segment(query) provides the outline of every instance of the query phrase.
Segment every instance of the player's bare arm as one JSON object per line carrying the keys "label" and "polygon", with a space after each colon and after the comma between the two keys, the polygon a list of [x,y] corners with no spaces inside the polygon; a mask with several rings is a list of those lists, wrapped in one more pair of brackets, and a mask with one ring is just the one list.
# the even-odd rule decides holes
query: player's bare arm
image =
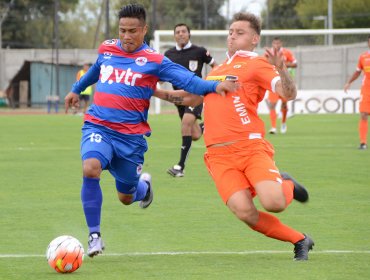
{"label": "player's bare arm", "polygon": [[170,102],[176,105],[187,106],[196,107],[194,106],[200,105],[203,101],[203,97],[201,96],[192,94],[183,90],[172,90],[156,89],[153,95],[154,96],[166,101]]}
{"label": "player's bare arm", "polygon": [[285,66],[283,55],[275,49],[271,50],[270,49],[266,49],[265,56],[270,63],[275,66],[277,71],[278,71],[281,80],[277,82],[275,92],[287,100],[291,100],[295,99],[297,94],[297,90],[294,82],[287,69],[286,64]]}
{"label": "player's bare arm", "polygon": [[297,90],[294,82],[287,69],[285,65],[284,64],[282,68],[275,67],[279,73],[280,77],[281,80],[277,82],[276,87],[276,92],[281,96],[287,100],[292,100],[296,98],[297,94]]}
{"label": "player's bare arm", "polygon": [[349,80],[344,86],[344,90],[346,94],[347,92],[350,87],[352,82],[356,80],[361,74],[361,71],[355,71]]}
{"label": "player's bare arm", "polygon": [[65,113],[69,113],[68,112],[69,107],[75,107],[79,108],[79,95],[75,93],[71,92],[70,92],[66,95],[65,100]]}

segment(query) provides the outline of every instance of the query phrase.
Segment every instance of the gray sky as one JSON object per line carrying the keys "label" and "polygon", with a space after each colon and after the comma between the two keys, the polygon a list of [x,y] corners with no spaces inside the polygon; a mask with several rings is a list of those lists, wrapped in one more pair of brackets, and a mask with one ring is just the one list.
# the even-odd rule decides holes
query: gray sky
{"label": "gray sky", "polygon": [[[251,12],[255,14],[260,15],[262,11],[266,4],[266,0],[229,0],[229,16],[231,17],[234,13],[242,11],[246,11]],[[225,5],[221,7],[220,12],[223,16],[227,17],[227,4],[225,4]]]}

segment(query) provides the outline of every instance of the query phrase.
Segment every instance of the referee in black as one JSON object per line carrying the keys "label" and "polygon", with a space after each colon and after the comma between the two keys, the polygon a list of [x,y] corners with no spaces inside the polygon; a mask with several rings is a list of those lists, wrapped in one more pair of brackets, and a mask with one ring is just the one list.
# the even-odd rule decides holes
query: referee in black
{"label": "referee in black", "polygon": [[[190,38],[190,27],[183,23],[180,23],[174,26],[174,37],[176,42],[176,46],[166,51],[164,55],[174,62],[183,66],[196,74],[197,76],[202,77],[202,71],[204,62],[212,67],[216,66],[216,62],[210,55],[208,51],[203,47],[197,46],[191,43]],[[181,122],[182,143],[179,162],[175,165],[166,171],[173,177],[183,177],[184,175],[185,164],[193,141],[197,140],[202,136],[203,130],[203,124],[198,124],[197,119],[201,120],[201,116],[203,107],[203,104],[195,107],[180,106],[176,105]],[[178,89],[174,87],[175,90]]]}

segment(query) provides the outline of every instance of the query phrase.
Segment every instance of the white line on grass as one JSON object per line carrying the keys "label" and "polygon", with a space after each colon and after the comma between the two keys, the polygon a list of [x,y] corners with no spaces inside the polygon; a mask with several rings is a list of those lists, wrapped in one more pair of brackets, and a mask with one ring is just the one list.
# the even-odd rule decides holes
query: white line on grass
{"label": "white line on grass", "polygon": [[[155,256],[159,255],[163,256],[184,255],[240,255],[263,254],[280,254],[293,253],[290,251],[282,251],[260,250],[255,251],[223,252],[222,251],[218,252],[214,251],[204,252],[195,252],[197,251],[191,252],[192,251],[186,252],[139,252],[117,253],[110,253],[101,255],[107,257],[126,256]],[[313,251],[309,254],[370,254],[370,250],[323,250],[321,251]],[[32,258],[45,257],[45,255],[39,254],[0,254],[0,258]]]}
{"label": "white line on grass", "polygon": [[[66,151],[77,150],[78,146],[75,147],[12,147],[6,148],[2,147],[1,146],[0,151],[56,151]],[[320,149],[327,148],[352,148],[357,149],[357,146],[353,144],[336,145],[334,144],[325,144],[319,143],[321,144],[313,145],[307,145],[304,147],[309,148],[316,148]],[[153,145],[152,150],[169,149],[177,149],[178,147],[179,146],[171,145],[162,146],[160,145]],[[284,144],[284,146],[275,144],[274,146],[276,147],[291,148],[300,148],[303,146],[299,145],[294,145]],[[192,149],[205,149],[204,145],[202,144],[196,144],[192,143]]]}
{"label": "white line on grass", "polygon": [[78,148],[78,146],[74,147],[18,147],[4,148],[0,148],[0,151],[60,151],[58,150],[62,151],[77,150]]}

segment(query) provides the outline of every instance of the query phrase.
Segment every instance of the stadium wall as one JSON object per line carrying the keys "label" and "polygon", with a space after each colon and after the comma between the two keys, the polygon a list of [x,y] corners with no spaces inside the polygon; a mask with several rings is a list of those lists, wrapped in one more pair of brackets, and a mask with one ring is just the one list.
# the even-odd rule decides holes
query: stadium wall
{"label": "stadium wall", "polygon": [[[294,52],[298,62],[298,67],[296,73],[296,80],[299,91],[299,98],[307,95],[309,91],[313,94],[312,99],[302,105],[302,101],[296,101],[291,109],[297,113],[313,113],[317,111],[321,114],[329,104],[333,105],[333,99],[330,99],[324,103],[320,101],[324,107],[318,110],[319,103],[315,98],[319,98],[318,95],[332,94],[329,98],[333,98],[343,105],[339,92],[343,94],[343,85],[356,68],[358,58],[360,54],[368,49],[366,43],[357,43],[359,44],[335,46],[318,46],[289,48]],[[9,84],[9,82],[19,70],[25,61],[38,61],[51,62],[56,60],[53,57],[53,51],[49,49],[1,49],[0,54],[0,90],[5,90]],[[64,50],[59,50],[59,63],[69,65],[81,65],[85,62],[93,63],[96,59],[96,50],[90,49],[68,49]],[[225,60],[225,49],[220,48],[214,49],[210,47],[209,49],[212,54],[219,63]],[[361,85],[361,79],[357,79],[353,84],[351,90],[358,90]],[[350,113],[349,109],[340,107],[335,113]],[[161,106],[164,110],[169,105],[162,101]],[[258,53],[263,54],[263,49],[257,49]],[[210,70],[206,67],[205,72]],[[161,47],[161,52],[165,51]],[[338,93],[334,94],[335,89]],[[334,109],[330,107],[329,111]],[[345,104],[349,104],[348,100]],[[152,106],[153,110],[156,106]]]}

